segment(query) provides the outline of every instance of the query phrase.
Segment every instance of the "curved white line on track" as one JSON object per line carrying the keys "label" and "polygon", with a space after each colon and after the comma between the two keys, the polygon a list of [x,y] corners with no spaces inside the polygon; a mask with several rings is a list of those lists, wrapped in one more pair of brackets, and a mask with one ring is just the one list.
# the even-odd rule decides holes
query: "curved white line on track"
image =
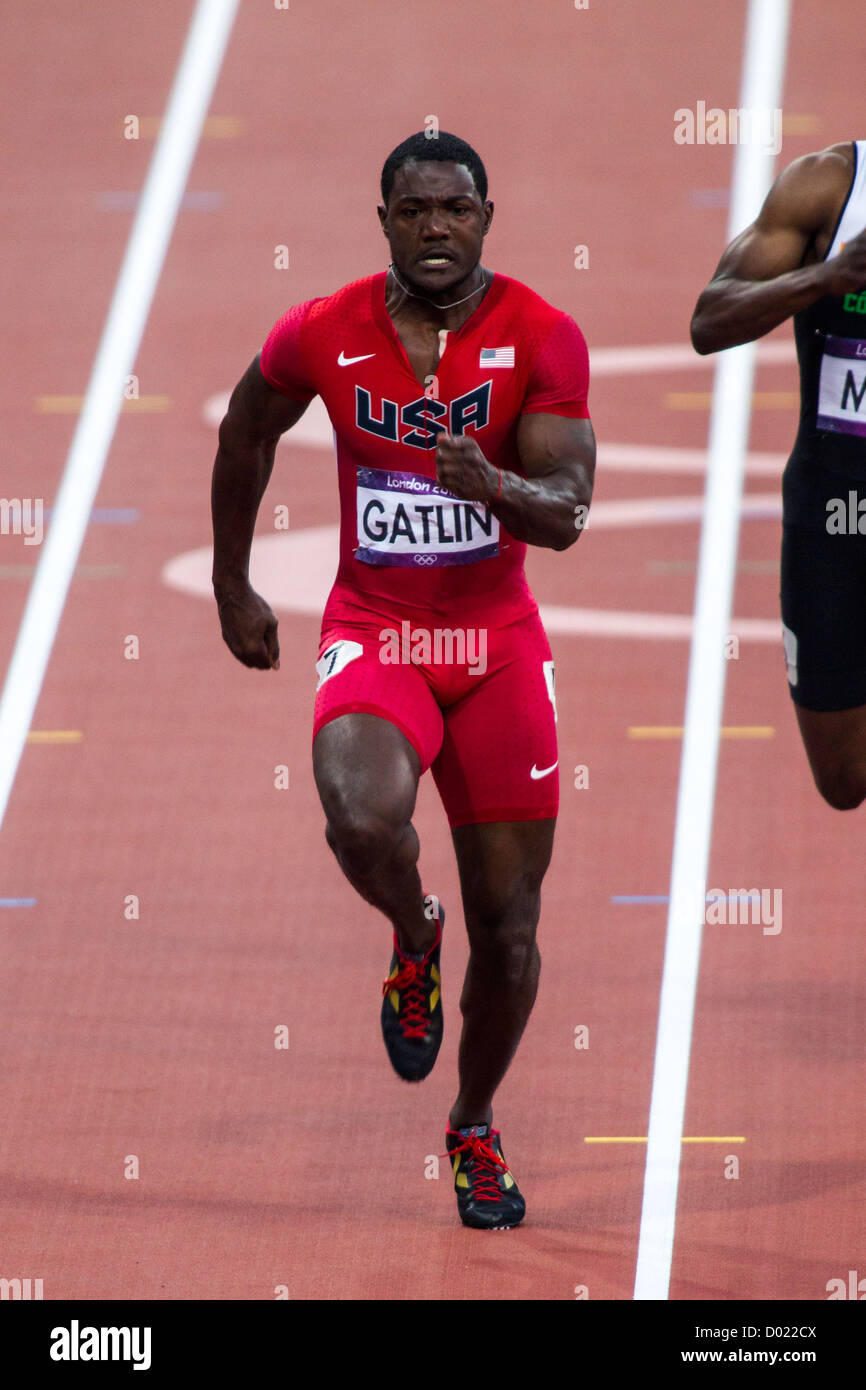
{"label": "curved white line on track", "polygon": [[[636,472],[655,472],[702,475],[706,472],[707,450],[674,446],[607,443],[601,442],[598,447],[598,465],[601,470]],[[321,397],[316,397],[296,425],[279,439],[280,448],[321,448],[333,453],[333,432],[331,423]],[[768,452],[751,452],[747,460],[747,470],[751,475],[780,477],[788,454]],[[230,392],[221,392],[207,399],[203,407],[203,419],[209,428],[216,430],[226,411]]]}
{"label": "curved white line on track", "polygon": [[[277,613],[294,613],[320,617],[333,581],[337,565],[339,529],[335,524],[256,538],[252,548],[250,572],[252,585],[263,594]],[[692,619],[690,615],[603,610],[541,604],[541,615],[549,632],[565,635],[604,636],[627,639],[690,640],[692,633]],[[212,549],[208,545],[182,554],[166,563],[161,578],[171,588],[213,602],[211,579]],[[731,619],[730,632],[745,641],[781,642],[780,620],[753,619]],[[629,523],[610,521],[610,525]]]}
{"label": "curved white line on track", "polygon": [[[654,498],[599,501],[593,503],[586,527],[587,531],[632,526],[664,525],[700,521],[704,513],[704,498],[700,496],[672,496]],[[741,512],[742,519],[773,519],[782,515],[782,503],[780,495],[775,493],[751,494],[743,498]]]}
{"label": "curved white line on track", "polygon": [[[705,475],[707,463],[707,450],[668,446],[603,443],[598,444],[597,461],[600,472],[610,471]],[[788,457],[788,453],[766,452],[752,452],[747,455],[746,472],[753,476],[765,476],[780,479]]]}
{"label": "curved white line on track", "polygon": [[[251,580],[277,611],[321,615],[337,565],[338,526],[326,525],[274,536],[259,536],[254,542],[251,561]],[[542,613],[549,631],[561,634],[626,638],[691,640],[693,619],[688,615],[613,611],[542,605]],[[594,530],[701,522],[704,508],[704,497],[688,495],[594,502],[587,529]],[[706,471],[708,450],[661,445],[601,443],[597,452],[600,470],[702,476]],[[591,371],[595,376],[712,368],[715,358],[698,356],[688,343],[596,349],[591,356]],[[174,558],[163,568],[163,582],[184,592],[211,600],[211,547],[204,547]],[[333,429],[321,397],[316,397],[293,429],[282,436],[280,447],[325,449],[333,454]],[[731,621],[731,632],[746,641],[779,642],[780,622],[775,619],[740,619]],[[747,495],[742,502],[742,518],[764,519],[782,516],[779,492]],[[748,456],[747,471],[755,476],[780,479],[787,454],[754,452]],[[759,361],[770,364],[795,361],[793,342],[771,342],[758,347]],[[203,405],[203,418],[208,427],[216,430],[227,408],[230,392],[213,394]]]}
{"label": "curved white line on track", "polygon": [[[709,370],[715,365],[715,355],[699,356],[690,345],[679,343],[593,349],[590,355],[590,377],[625,375],[682,370]],[[300,442],[322,442],[330,446],[331,427],[321,399],[317,396],[288,437]],[[757,350],[758,363],[764,365],[788,364],[797,361],[794,341],[780,341],[761,344]],[[225,391],[208,398],[203,409],[205,423],[213,427],[218,426],[227,408],[230,392]],[[303,437],[312,429],[319,433],[316,441]]]}
{"label": "curved white line on track", "polygon": [[[629,374],[639,374],[652,371],[665,371],[711,369],[715,364],[716,356],[699,356],[689,344],[654,345],[620,348],[598,348],[590,352],[590,376]],[[762,344],[757,351],[758,362],[762,365],[784,364],[796,361],[796,350],[793,341],[781,341]]]}

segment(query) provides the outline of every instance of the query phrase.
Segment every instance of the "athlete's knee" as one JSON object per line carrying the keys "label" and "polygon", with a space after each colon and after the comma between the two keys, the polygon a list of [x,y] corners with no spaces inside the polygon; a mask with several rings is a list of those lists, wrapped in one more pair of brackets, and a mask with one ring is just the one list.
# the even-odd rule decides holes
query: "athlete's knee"
{"label": "athlete's knee", "polygon": [[330,809],[325,831],[327,842],[341,863],[355,873],[367,875],[374,873],[397,852],[405,838],[407,827],[404,823],[388,819],[370,808],[341,805]]}
{"label": "athlete's knee", "polygon": [[499,989],[524,991],[528,985],[537,986],[541,962],[534,929],[507,929],[488,932],[482,937],[475,936],[471,941],[471,957],[474,968],[481,970],[488,984]]}
{"label": "athlete's knee", "polygon": [[540,957],[536,940],[536,931],[540,910],[540,895],[536,892],[523,892],[497,904],[482,905],[466,912],[467,926],[473,958],[489,970],[501,975],[507,983],[522,982],[528,974],[539,969]]}
{"label": "athlete's knee", "polygon": [[527,932],[533,935],[540,914],[541,888],[544,870],[519,870],[503,877],[480,882],[476,880],[464,894],[466,923],[470,936],[495,933],[519,936]]}
{"label": "athlete's knee", "polygon": [[866,763],[848,763],[830,770],[815,770],[815,784],[822,797],[833,809],[844,811],[857,809],[866,798]]}

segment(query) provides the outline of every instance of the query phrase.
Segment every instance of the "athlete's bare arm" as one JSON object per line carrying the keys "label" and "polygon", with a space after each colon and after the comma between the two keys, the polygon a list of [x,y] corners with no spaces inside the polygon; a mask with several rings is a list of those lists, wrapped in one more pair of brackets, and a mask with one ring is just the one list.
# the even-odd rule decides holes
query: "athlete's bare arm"
{"label": "athlete's bare arm", "polygon": [[300,419],[309,403],[287,399],[268,384],[262,376],[258,355],[235,388],[219,430],[219,445],[213,470],[211,499],[214,539],[213,585],[218,607],[223,637],[233,654],[245,665],[261,669],[279,668],[279,653],[276,618],[268,604],[250,586],[248,574],[251,546],[258,509],[272,471],[276,446],[280,436]]}
{"label": "athlete's bare arm", "polygon": [[484,502],[514,538],[536,545],[562,551],[577,540],[585,516],[576,509],[589,506],[593,487],[596,449],[593,428],[589,419],[571,419],[546,413],[521,414],[517,431],[517,448],[526,477],[504,469],[501,476],[497,467],[486,460],[476,440],[470,436],[439,436],[436,455],[438,481],[458,497]]}
{"label": "athlete's bare arm", "polygon": [[840,212],[849,191],[854,165],[851,143],[838,145],[794,161],[775,181],[755,222],[735,239],[725,251],[713,277],[698,299],[691,323],[692,346],[702,355],[754,340],[825,295],[840,295],[866,286],[866,230],[848,242],[842,252],[828,263],[824,261]]}

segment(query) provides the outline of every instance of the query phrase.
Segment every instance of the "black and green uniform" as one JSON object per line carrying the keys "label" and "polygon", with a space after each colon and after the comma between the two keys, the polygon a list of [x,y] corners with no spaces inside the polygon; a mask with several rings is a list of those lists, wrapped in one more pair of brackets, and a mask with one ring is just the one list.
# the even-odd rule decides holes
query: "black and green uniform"
{"label": "black and green uniform", "polygon": [[[783,529],[781,595],[785,654],[790,691],[795,702],[811,710],[840,710],[866,704],[866,287],[863,292],[823,297],[793,317],[801,385],[801,409],[798,433],[783,479]],[[855,166],[849,191],[825,259],[838,255],[845,243],[866,228],[866,141],[853,142]]]}

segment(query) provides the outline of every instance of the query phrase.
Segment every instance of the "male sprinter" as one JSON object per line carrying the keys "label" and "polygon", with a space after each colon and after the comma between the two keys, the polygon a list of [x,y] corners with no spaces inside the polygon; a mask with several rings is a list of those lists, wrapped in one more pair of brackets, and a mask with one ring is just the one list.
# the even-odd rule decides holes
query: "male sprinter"
{"label": "male sprinter", "polygon": [[783,529],[781,591],[784,645],[789,686],[816,785],[828,804],[840,810],[857,808],[866,795],[866,500],[866,451],[866,204],[866,141],[838,144],[793,162],[775,182],[756,221],[727,248],[711,281],[699,297],[691,324],[692,344],[702,355],[759,338],[792,315],[800,369],[801,408],[798,434],[783,478]]}
{"label": "male sprinter", "polygon": [[587,409],[588,357],[578,326],[519,282],[482,267],[479,254],[493,214],[483,162],[467,143],[441,131],[435,140],[416,134],[391,153],[382,171],[380,221],[391,251],[391,268],[288,310],[237,386],[222,424],[213,481],[214,584],[224,639],[236,657],[251,667],[278,667],[277,619],[247,579],[255,516],[271,471],[276,440],[320,393],[334,425],[341,511],[340,564],[322,621],[312,760],[330,845],[347,879],[394,924],[394,952],[382,999],[382,1032],[393,1067],[407,1081],[423,1079],[433,1066],[443,1034],[439,963],[443,917],[435,898],[424,896],[417,866],[420,845],[411,821],[420,776],[430,767],[452,828],[471,954],[463,990],[458,1092],[447,1133],[460,1215],[466,1225],[497,1229],[519,1223],[526,1209],[492,1125],[492,1099],[518,1045],[536,996],[540,961],[535,941],[541,883],[550,859],[558,801],[553,662],[522,565],[527,543],[563,550],[575,540],[591,496],[596,447]]}

